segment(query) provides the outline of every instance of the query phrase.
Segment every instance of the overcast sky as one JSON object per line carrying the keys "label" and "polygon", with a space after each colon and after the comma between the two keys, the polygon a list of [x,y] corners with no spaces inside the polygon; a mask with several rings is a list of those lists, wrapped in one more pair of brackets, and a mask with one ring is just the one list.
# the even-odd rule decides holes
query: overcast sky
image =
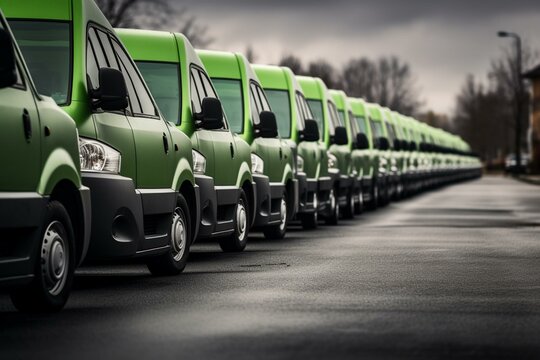
{"label": "overcast sky", "polygon": [[285,54],[292,53],[306,61],[324,58],[339,68],[352,57],[366,56],[375,58],[386,55],[396,55],[410,64],[416,77],[426,108],[441,112],[452,112],[454,105],[454,100],[468,72],[484,78],[491,60],[501,53],[503,46],[510,44],[510,39],[498,39],[495,33],[499,30],[517,31],[534,49],[540,49],[540,0],[393,0],[333,0],[322,2],[299,0],[256,1],[226,0],[217,1],[205,0],[170,0],[187,9],[209,28],[209,34],[215,39],[209,48],[220,50],[244,51],[248,45],[253,46],[259,63],[276,63]]}

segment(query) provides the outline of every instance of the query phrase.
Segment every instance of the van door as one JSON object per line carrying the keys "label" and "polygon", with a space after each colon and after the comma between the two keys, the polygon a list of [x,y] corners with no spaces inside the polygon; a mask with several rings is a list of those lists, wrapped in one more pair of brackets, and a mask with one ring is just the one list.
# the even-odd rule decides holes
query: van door
{"label": "van door", "polygon": [[[263,146],[265,154],[268,164],[265,164],[265,172],[269,177],[271,182],[282,182],[283,170],[287,161],[284,156],[283,152],[282,143],[279,138],[261,138],[260,141]],[[256,108],[255,112],[258,113],[254,117],[254,121],[257,122],[260,112],[265,111],[271,111],[270,106],[259,84],[252,82],[250,85],[250,97],[252,98]]]}
{"label": "van door", "polygon": [[138,189],[170,189],[173,167],[174,155],[174,147],[168,126],[164,120],[160,118],[158,111],[145,85],[130,58],[115,38],[111,39],[113,47],[117,57],[119,67],[133,93],[130,97],[131,109],[131,114],[128,114],[128,120],[133,132],[136,152],[137,174],[136,183]]}
{"label": "van door", "polygon": [[[17,60],[17,81],[15,85],[0,90],[0,144],[4,150],[0,152],[0,162],[2,166],[0,178],[0,190],[5,191],[36,191],[40,178],[40,166],[41,132],[39,118],[32,89],[22,74],[20,63]],[[4,28],[0,21],[0,28]]]}
{"label": "van door", "polygon": [[[215,162],[215,169],[214,178],[216,186],[236,186],[236,182],[238,175],[241,161],[237,153],[236,142],[224,117],[223,122],[223,128],[212,131],[212,136],[214,148]],[[204,92],[204,97],[218,98],[217,94],[214,89],[206,73],[199,69],[196,72],[200,79]]]}
{"label": "van door", "polygon": [[[120,175],[136,180],[136,166],[135,147],[132,129],[124,112],[105,112],[98,109],[93,112],[93,117],[97,135],[99,141],[106,143],[120,152],[122,157],[121,162]],[[98,89],[99,83],[99,69],[106,67],[114,67],[117,63],[113,52],[109,42],[102,43],[98,34],[104,32],[91,26],[87,34],[86,70],[88,82],[88,88]],[[131,96],[131,89],[128,87]]]}

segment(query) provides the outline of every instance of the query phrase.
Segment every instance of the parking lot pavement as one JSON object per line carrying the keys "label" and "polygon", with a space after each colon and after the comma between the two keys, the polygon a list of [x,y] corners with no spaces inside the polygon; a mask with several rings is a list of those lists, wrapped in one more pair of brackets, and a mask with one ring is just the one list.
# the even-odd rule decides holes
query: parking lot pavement
{"label": "parking lot pavement", "polygon": [[224,254],[215,243],[196,244],[185,273],[178,277],[153,278],[143,266],[131,265],[83,268],[77,275],[75,289],[65,310],[55,315],[28,315],[16,313],[6,296],[0,296],[0,359],[61,357],[86,359],[113,358],[199,359],[352,358],[419,358],[423,359],[462,358],[515,359],[540,357],[540,195],[537,187],[502,177],[488,177],[477,181],[452,186],[391,205],[374,213],[367,213],[351,221],[342,221],[339,227],[321,227],[315,231],[305,232],[293,227],[285,240],[269,241],[256,234],[243,254]]}

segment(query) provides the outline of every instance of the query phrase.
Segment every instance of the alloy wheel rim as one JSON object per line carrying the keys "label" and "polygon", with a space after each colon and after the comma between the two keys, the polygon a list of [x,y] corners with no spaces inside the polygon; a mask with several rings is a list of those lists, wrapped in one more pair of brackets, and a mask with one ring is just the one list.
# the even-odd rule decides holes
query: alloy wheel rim
{"label": "alloy wheel rim", "polygon": [[66,240],[67,237],[65,229],[62,223],[58,221],[53,221],[48,226],[43,236],[41,252],[41,269],[43,282],[48,292],[54,296],[59,294],[63,290],[67,280],[69,263],[69,249]]}
{"label": "alloy wheel rim", "polygon": [[287,215],[287,205],[284,197],[281,200],[280,209],[280,213],[281,221],[279,227],[280,231],[284,231],[285,230]]}
{"label": "alloy wheel rim", "polygon": [[245,239],[247,227],[247,216],[245,208],[243,202],[240,202],[237,207],[236,214],[236,222],[237,226],[238,238],[241,242]]}
{"label": "alloy wheel rim", "polygon": [[180,208],[176,208],[173,217],[172,225],[171,230],[171,238],[172,254],[175,261],[180,261],[184,255],[186,246],[187,240],[186,224],[184,216],[182,216],[182,211]]}

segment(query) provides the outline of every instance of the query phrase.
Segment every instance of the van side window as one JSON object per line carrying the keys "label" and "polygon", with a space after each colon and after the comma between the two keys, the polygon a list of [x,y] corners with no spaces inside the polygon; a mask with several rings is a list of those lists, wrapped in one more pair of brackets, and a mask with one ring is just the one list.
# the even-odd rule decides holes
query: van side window
{"label": "van side window", "polygon": [[190,98],[192,110],[193,113],[197,113],[201,112],[201,101],[198,92],[195,75],[193,69],[190,75]]}
{"label": "van side window", "polygon": [[265,94],[261,87],[258,84],[256,87],[259,94],[259,97],[262,105],[262,109],[265,111],[271,111],[271,109]]}
{"label": "van side window", "polygon": [[140,114],[157,118],[158,114],[151,97],[133,63],[125,51],[119,44],[116,39],[111,39],[113,43],[115,51],[119,61],[126,72],[123,73],[127,83],[127,78],[128,76],[131,80],[141,107],[141,112]]}
{"label": "van side window", "polygon": [[208,77],[204,72],[200,71],[199,70],[199,75],[200,75],[203,86],[205,90],[206,97],[218,98],[218,97],[213,87],[211,82]]}
{"label": "van side window", "polygon": [[253,124],[259,124],[260,120],[259,115],[261,111],[260,103],[258,98],[256,95],[255,85],[253,84],[254,83],[250,84],[250,98],[251,108],[252,118]]}
{"label": "van side window", "polygon": [[110,41],[109,36],[105,33],[101,31],[97,31],[98,37],[107,59],[108,65],[108,67],[120,70],[118,63],[111,44]]}

